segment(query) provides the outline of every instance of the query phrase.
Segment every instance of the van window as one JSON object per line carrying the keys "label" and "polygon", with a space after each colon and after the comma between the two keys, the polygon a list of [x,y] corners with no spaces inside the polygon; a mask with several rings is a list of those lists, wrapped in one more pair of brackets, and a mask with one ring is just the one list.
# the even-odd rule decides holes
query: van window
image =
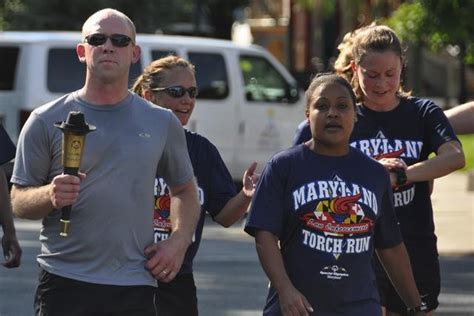
{"label": "van window", "polygon": [[75,49],[57,48],[49,50],[48,54],[47,83],[47,87],[49,91],[57,93],[67,93],[78,89],[83,86],[85,78],[85,65],[79,62]]}
{"label": "van window", "polygon": [[289,84],[280,73],[267,59],[257,56],[248,56],[242,55],[240,58],[240,66],[245,85],[246,99],[249,101],[262,102],[294,103],[298,98],[298,92],[297,88]]}
{"label": "van window", "polygon": [[0,49],[0,59],[2,62],[2,71],[0,71],[0,90],[13,90],[15,80],[16,72],[16,67],[18,59],[19,51],[19,47],[3,46]]}
{"label": "van window", "polygon": [[[79,62],[75,49],[65,48],[54,48],[49,50],[48,55],[48,64],[47,87],[49,91],[59,93],[67,93],[79,89],[84,85],[85,79],[85,64]],[[136,63],[131,65],[129,76],[129,86],[130,88],[136,78],[138,78],[142,71],[140,60]]]}
{"label": "van window", "polygon": [[175,51],[167,50],[152,50],[151,55],[152,53],[152,59],[153,61],[170,55],[175,55],[176,57],[177,53]]}
{"label": "van window", "polygon": [[213,53],[196,53],[190,52],[188,55],[189,61],[195,65],[196,75],[196,79],[199,90],[198,99],[215,99],[213,100],[225,99],[229,94],[229,82],[224,58],[221,54]]}

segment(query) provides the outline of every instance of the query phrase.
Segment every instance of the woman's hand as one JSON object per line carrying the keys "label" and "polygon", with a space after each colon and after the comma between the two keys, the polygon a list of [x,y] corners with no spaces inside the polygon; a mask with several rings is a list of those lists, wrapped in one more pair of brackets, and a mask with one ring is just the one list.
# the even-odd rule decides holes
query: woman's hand
{"label": "woman's hand", "polygon": [[283,316],[308,316],[315,311],[307,300],[305,296],[300,293],[293,285],[289,284],[286,289],[281,289],[278,293],[280,302],[280,306]]}
{"label": "woman's hand", "polygon": [[405,162],[400,158],[383,158],[377,161],[382,164],[388,172],[396,168],[400,168],[406,171],[407,170],[407,166]]}

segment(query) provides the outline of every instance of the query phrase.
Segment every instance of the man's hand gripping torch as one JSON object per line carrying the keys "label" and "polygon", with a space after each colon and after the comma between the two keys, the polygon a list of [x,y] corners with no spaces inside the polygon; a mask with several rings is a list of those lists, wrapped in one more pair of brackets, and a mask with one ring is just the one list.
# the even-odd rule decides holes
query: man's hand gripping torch
{"label": "man's hand gripping torch", "polygon": [[[78,173],[82,157],[85,141],[86,134],[96,129],[96,127],[88,124],[85,121],[83,113],[78,111],[70,111],[66,121],[54,123],[54,126],[59,128],[63,132],[62,147],[62,161],[64,174],[78,176]],[[70,223],[71,205],[62,208],[62,213],[60,221],[61,229],[60,236],[64,237],[68,237]]]}

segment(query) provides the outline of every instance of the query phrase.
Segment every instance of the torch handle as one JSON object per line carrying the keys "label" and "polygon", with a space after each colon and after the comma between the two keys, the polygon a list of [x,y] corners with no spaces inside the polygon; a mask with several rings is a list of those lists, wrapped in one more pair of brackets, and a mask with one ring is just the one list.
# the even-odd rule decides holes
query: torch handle
{"label": "torch handle", "polygon": [[[72,206],[68,205],[69,206],[64,206],[61,211],[60,226],[61,231],[60,232],[60,236],[65,237],[67,237],[69,232],[71,210]],[[64,174],[78,176],[78,168],[64,167]]]}
{"label": "torch handle", "polygon": [[69,232],[70,218],[71,209],[71,205],[70,205],[62,208],[60,223],[61,232],[60,230],[60,236],[65,237],[67,237]]}

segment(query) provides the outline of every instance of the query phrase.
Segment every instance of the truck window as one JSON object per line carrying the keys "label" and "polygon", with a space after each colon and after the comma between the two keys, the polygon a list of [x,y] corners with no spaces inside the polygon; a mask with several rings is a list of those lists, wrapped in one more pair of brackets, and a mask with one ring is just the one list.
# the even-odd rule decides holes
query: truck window
{"label": "truck window", "polygon": [[153,61],[170,55],[175,55],[176,57],[177,53],[175,51],[167,50],[152,50],[151,55],[152,53],[152,59]]}
{"label": "truck window", "polygon": [[264,102],[287,103],[295,103],[298,99],[298,91],[296,87],[289,84],[280,73],[267,59],[257,56],[252,56],[240,55],[240,67],[245,86],[246,99],[251,102]]}
{"label": "truck window", "polygon": [[19,47],[9,46],[2,46],[0,49],[0,59],[2,62],[2,71],[0,71],[0,90],[13,90],[16,74],[16,68],[18,59],[19,51]]}
{"label": "truck window", "polygon": [[189,61],[195,65],[196,75],[196,79],[199,90],[198,99],[209,99],[218,100],[227,98],[229,94],[229,82],[224,58],[221,54],[213,53],[204,53],[190,52],[188,55]]}
{"label": "truck window", "polygon": [[[47,87],[50,92],[61,93],[67,93],[79,89],[84,85],[85,77],[85,65],[79,62],[75,49],[67,48],[51,48],[48,53],[48,64]],[[129,86],[130,88],[134,81],[141,73],[141,63],[140,60],[136,63],[131,65],[129,76]]]}

